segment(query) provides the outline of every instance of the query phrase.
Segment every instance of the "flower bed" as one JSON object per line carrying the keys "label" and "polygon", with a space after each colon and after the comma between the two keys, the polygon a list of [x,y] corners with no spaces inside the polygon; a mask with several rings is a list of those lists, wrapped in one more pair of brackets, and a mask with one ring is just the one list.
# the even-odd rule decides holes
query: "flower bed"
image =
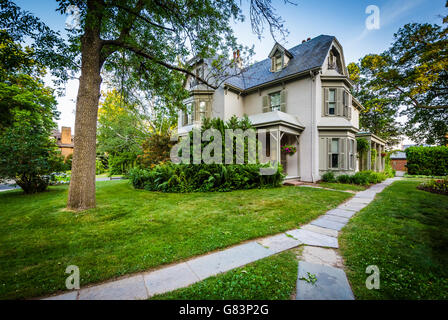
{"label": "flower bed", "polygon": [[433,193],[448,195],[448,176],[442,179],[433,179],[423,183],[418,186],[417,188],[421,190],[427,191]]}

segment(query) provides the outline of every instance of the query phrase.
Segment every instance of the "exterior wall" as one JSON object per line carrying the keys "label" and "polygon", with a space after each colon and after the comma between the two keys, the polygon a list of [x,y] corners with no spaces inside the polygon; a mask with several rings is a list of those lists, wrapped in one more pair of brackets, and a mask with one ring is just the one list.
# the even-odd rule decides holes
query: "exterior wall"
{"label": "exterior wall", "polygon": [[238,117],[243,117],[244,115],[244,111],[245,97],[243,97],[230,90],[227,90],[227,92],[223,91],[223,101],[224,103],[223,108],[224,110],[223,115],[223,119],[226,120],[230,119],[234,114]]}
{"label": "exterior wall", "polygon": [[72,154],[73,154],[73,148],[69,147],[60,147],[61,153],[62,156],[66,157]]}
{"label": "exterior wall", "polygon": [[390,160],[392,168],[397,171],[407,171],[407,168],[404,166],[407,164],[407,160],[405,159],[392,159]]}

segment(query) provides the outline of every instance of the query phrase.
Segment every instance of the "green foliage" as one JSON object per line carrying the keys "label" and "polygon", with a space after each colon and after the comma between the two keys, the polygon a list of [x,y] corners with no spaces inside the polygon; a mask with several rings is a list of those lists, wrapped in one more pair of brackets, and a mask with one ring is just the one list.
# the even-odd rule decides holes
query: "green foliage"
{"label": "green foliage", "polygon": [[347,184],[366,185],[375,184],[383,181],[390,176],[383,172],[367,171],[359,171],[352,175],[345,174],[339,175],[336,178],[334,172],[328,170],[322,177],[323,182],[335,182]]}
{"label": "green foliage", "polygon": [[56,143],[50,136],[51,128],[45,125],[49,119],[43,119],[37,114],[30,111],[16,110],[13,113],[13,124],[0,132],[0,179],[12,179],[22,188],[25,193],[34,193],[44,191],[50,183],[50,174],[54,172],[63,170],[63,159],[58,151]]}
{"label": "green foliage", "polygon": [[325,182],[336,182],[336,180],[335,175],[333,171],[329,171],[325,172],[322,176],[322,180]]}
{"label": "green foliage", "polygon": [[103,163],[100,159],[96,159],[96,173],[97,175],[100,174],[104,173],[106,171]]}
{"label": "green foliage", "polygon": [[375,162],[377,158],[378,154],[376,149],[372,149],[371,152],[371,162],[372,164],[375,163]]}
{"label": "green foliage", "polygon": [[136,166],[137,158],[137,154],[136,154],[132,152],[121,152],[123,153],[113,155],[109,155],[108,161],[109,167],[109,175],[127,175],[129,171],[130,170]]}
{"label": "green foliage", "polygon": [[421,175],[440,176],[444,176],[448,174],[448,147],[443,146],[431,147],[421,147],[413,146],[415,147],[410,147],[405,150],[406,154],[407,162],[408,173],[412,175]]}
{"label": "green foliage", "polygon": [[446,93],[446,84],[448,80],[448,51],[446,50],[448,41],[448,29],[446,25],[410,23],[399,29],[394,35],[394,41],[391,47],[381,54],[370,54],[361,59],[358,65],[350,67],[352,79],[358,82],[354,95],[367,107],[366,112],[361,114],[360,121],[362,127],[366,126],[372,132],[387,140],[389,136],[395,138],[400,131],[394,118],[399,115],[408,117],[403,132],[416,141],[431,144],[437,143],[442,145],[445,141],[444,137],[448,130],[448,97]]}
{"label": "green foliage", "polygon": [[[405,300],[448,299],[448,270],[446,266],[448,262],[447,246],[448,240],[448,196],[434,194],[415,189],[420,182],[407,179],[395,182],[378,195],[373,202],[352,218],[342,231],[339,237],[340,249],[347,269],[347,275],[356,299],[361,300],[367,299],[380,300],[401,299]],[[366,268],[370,265],[376,265],[380,271],[380,288],[371,290],[366,287]]]}
{"label": "green foliage", "polygon": [[370,149],[370,145],[367,139],[363,138],[356,138],[357,145],[357,149],[358,153],[363,154],[367,152]]}
{"label": "green foliage", "polygon": [[198,165],[192,164],[181,164],[165,163],[148,170],[142,169],[131,169],[128,175],[133,186],[138,189],[145,189],[151,191],[174,192],[194,192],[217,191],[226,191],[280,186],[284,177],[280,165],[274,175],[260,175],[260,168],[266,168],[270,165],[248,164],[242,165],[202,164]]}
{"label": "green foliage", "polygon": [[429,191],[429,192],[443,194],[448,195],[448,176],[447,176],[442,179],[432,179],[419,185],[418,188],[422,190]]}

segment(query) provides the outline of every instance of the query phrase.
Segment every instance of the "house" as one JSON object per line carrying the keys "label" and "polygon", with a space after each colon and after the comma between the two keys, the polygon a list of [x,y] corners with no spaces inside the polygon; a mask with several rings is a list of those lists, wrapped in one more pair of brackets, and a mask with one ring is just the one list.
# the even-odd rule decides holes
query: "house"
{"label": "house", "polygon": [[[287,177],[312,182],[319,180],[324,172],[331,170],[338,174],[355,172],[358,168],[356,152],[356,138],[359,131],[359,113],[364,107],[349,93],[352,86],[345,63],[342,46],[334,36],[321,35],[287,50],[276,42],[266,59],[243,69],[236,62],[234,75],[220,82],[216,89],[204,84],[195,77],[188,77],[186,87],[190,92],[190,97],[184,101],[187,107],[187,112],[179,111],[178,126],[178,135],[185,135],[196,126],[200,126],[201,120],[206,117],[218,117],[227,121],[234,115],[241,117],[247,115],[260,134],[266,129],[270,138],[266,144],[266,153],[272,158],[281,162]],[[194,70],[199,77],[206,78],[207,72],[212,73],[211,60],[203,59],[194,61]],[[384,151],[385,142],[373,135],[367,136],[378,150],[378,155]],[[294,145],[298,151],[291,156],[281,152],[282,145]],[[382,161],[378,160],[377,171],[384,167]]]}
{"label": "house", "polygon": [[390,155],[390,160],[392,168],[397,171],[407,171],[406,163],[407,165],[406,153],[403,151],[396,151]]}
{"label": "house", "polygon": [[61,127],[61,133],[57,130],[53,131],[52,135],[55,139],[58,146],[61,152],[62,156],[67,157],[72,154],[73,154],[74,144],[74,138],[71,133],[71,127],[63,127],[65,126]]}

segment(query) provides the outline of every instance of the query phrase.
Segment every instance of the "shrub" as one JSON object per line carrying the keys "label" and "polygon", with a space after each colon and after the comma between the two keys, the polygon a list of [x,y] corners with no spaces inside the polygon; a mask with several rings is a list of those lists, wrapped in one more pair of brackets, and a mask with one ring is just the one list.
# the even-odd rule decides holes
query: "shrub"
{"label": "shrub", "polygon": [[152,169],[131,169],[129,173],[129,178],[133,186],[138,189],[145,189],[150,191],[173,192],[194,192],[217,191],[226,191],[280,186],[284,176],[280,165],[274,175],[260,175],[260,168],[269,166],[258,164],[232,165],[212,164],[181,164],[165,163],[156,166]]}
{"label": "shrub", "polygon": [[330,171],[327,171],[327,172],[323,174],[322,179],[325,182],[336,182],[336,181],[335,177],[334,172]]}
{"label": "shrub", "polygon": [[96,173],[97,175],[100,174],[104,173],[106,171],[103,163],[100,159],[97,158],[96,161]]}
{"label": "shrub", "polygon": [[410,147],[405,150],[407,159],[407,163],[408,173],[412,175],[419,175],[442,176],[448,175],[448,147],[442,146],[435,147]]}
{"label": "shrub", "polygon": [[351,183],[351,176],[346,174],[341,175],[337,176],[337,182],[342,183]]}
{"label": "shrub", "polygon": [[434,193],[443,194],[448,195],[448,176],[447,176],[442,179],[433,179],[427,182],[421,184],[416,188],[426,191]]}

